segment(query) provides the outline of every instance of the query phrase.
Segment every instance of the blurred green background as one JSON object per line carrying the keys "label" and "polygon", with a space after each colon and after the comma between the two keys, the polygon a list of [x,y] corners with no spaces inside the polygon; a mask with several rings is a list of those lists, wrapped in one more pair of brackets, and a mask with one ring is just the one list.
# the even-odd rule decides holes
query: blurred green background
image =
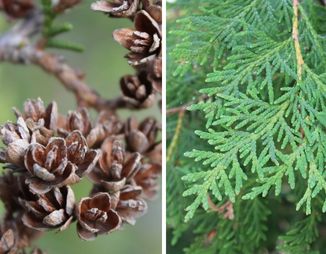
{"label": "blurred green background", "polygon": [[[113,30],[124,27],[133,27],[129,20],[109,18],[102,14],[93,12],[89,8],[91,1],[82,1],[84,2],[61,17],[56,21],[68,21],[74,25],[74,30],[66,35],[60,36],[82,44],[87,50],[83,53],[72,53],[65,51],[53,51],[65,56],[66,60],[73,66],[85,71],[87,83],[97,90],[101,95],[107,98],[114,98],[120,94],[119,85],[119,80],[122,75],[134,72],[123,57],[128,52],[115,42],[112,37]],[[149,210],[147,214],[137,220],[136,226],[126,226],[121,230],[112,234],[98,237],[95,241],[87,242],[80,240],[77,235],[75,223],[66,231],[58,233],[50,231],[36,243],[49,254],[82,254],[86,253],[103,254],[111,253],[116,254],[156,254],[161,253],[161,195],[153,202],[149,202]],[[60,112],[64,113],[75,108],[75,97],[69,92],[54,78],[48,75],[35,66],[23,66],[0,63],[0,124],[8,120],[14,120],[12,107],[22,108],[23,102],[28,98],[42,98],[46,104],[53,100],[58,103]],[[90,185],[86,180],[74,187],[77,200],[87,195],[90,189]],[[140,120],[149,115],[159,116],[159,110],[156,108],[135,113]],[[0,26],[1,32],[7,31],[8,25],[4,16],[0,13]],[[121,110],[120,114],[123,119],[130,115],[129,111]],[[4,208],[0,207],[2,213]]]}

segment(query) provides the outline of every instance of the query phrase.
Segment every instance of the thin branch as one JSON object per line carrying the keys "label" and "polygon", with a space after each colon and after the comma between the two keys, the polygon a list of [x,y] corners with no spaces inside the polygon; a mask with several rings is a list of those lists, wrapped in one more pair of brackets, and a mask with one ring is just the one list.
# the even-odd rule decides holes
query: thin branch
{"label": "thin branch", "polygon": [[188,107],[195,103],[197,103],[204,100],[208,98],[206,95],[202,95],[204,96],[201,96],[196,100],[189,102],[181,106],[168,109],[167,108],[166,114],[169,115],[170,115],[186,111]]}
{"label": "thin branch", "polygon": [[80,106],[91,107],[99,111],[104,110],[113,111],[118,108],[123,108],[127,107],[132,108],[132,106],[127,104],[121,97],[111,100],[107,100],[102,97],[95,91],[84,81],[79,72],[64,62],[62,57],[47,52],[42,49],[38,48],[30,43],[30,37],[40,32],[42,24],[42,14],[38,11],[33,11],[20,23],[13,27],[13,29],[4,34],[0,38],[0,61],[5,61],[17,64],[33,64],[39,67],[59,80],[67,90],[72,91],[75,95]]}
{"label": "thin branch", "polygon": [[179,113],[178,120],[174,135],[171,143],[168,149],[167,153],[167,157],[166,161],[169,162],[171,159],[174,151],[177,145],[179,137],[181,132],[183,119],[184,117],[184,111],[180,111]]}
{"label": "thin branch", "polygon": [[292,37],[293,37],[296,54],[297,64],[297,71],[298,81],[301,81],[302,79],[302,73],[304,62],[301,50],[299,39],[299,0],[293,0],[293,11],[294,15],[293,18]]}
{"label": "thin branch", "polygon": [[231,201],[228,201],[224,204],[219,207],[214,204],[209,195],[207,195],[207,198],[208,204],[212,211],[219,213],[217,214],[222,214],[225,219],[233,220],[234,219],[234,215],[233,204]]}
{"label": "thin branch", "polygon": [[[299,0],[293,0],[293,18],[292,37],[293,37],[296,54],[297,66],[297,76],[299,83],[302,79],[303,68],[304,62],[300,45],[299,38]],[[303,128],[301,126],[300,131],[300,133],[303,140],[305,137],[305,133]],[[299,109],[298,107],[299,112],[301,111],[300,107]]]}
{"label": "thin branch", "polygon": [[192,104],[186,104],[182,106],[169,109],[167,109],[166,114],[169,115],[170,115],[186,111],[187,107],[191,105]]}
{"label": "thin branch", "polygon": [[[92,107],[99,111],[102,110],[114,110],[114,109],[126,106],[124,101],[120,98],[113,100],[107,100],[103,98],[86,84],[78,72],[67,64],[59,57],[42,50],[39,50],[31,46],[26,46],[13,53],[18,55],[23,56],[24,60],[40,67],[45,71],[55,77],[63,84],[65,88],[74,93],[80,106]],[[16,61],[13,54],[12,57],[5,60],[15,63],[20,63]],[[4,60],[2,57],[3,55],[0,47],[0,60]]]}

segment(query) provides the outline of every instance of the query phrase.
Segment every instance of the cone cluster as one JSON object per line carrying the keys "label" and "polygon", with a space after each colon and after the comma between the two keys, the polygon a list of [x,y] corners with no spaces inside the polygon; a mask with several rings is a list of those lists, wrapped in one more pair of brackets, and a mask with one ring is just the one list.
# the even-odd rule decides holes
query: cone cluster
{"label": "cone cluster", "polygon": [[[0,160],[6,167],[5,173],[0,178],[0,197],[5,204],[7,225],[3,228],[0,248],[4,249],[6,253],[28,243],[42,232],[55,229],[64,230],[69,227],[72,222],[77,221],[77,233],[84,240],[94,239],[97,235],[110,233],[120,228],[125,223],[134,224],[137,218],[145,213],[147,209],[147,200],[152,199],[156,194],[158,187],[158,180],[161,170],[161,143],[156,139],[160,129],[155,119],[149,118],[139,123],[131,117],[124,122],[120,121],[115,115],[107,112],[100,113],[98,119],[93,123],[89,116],[88,111],[84,108],[69,113],[65,116],[58,113],[56,103],[52,102],[46,108],[41,99],[25,101],[23,112],[15,110],[16,121],[7,123],[1,127],[0,132],[1,138],[5,146],[0,153]],[[72,186],[80,182],[83,178],[87,178],[94,184],[88,197],[76,201]]]}
{"label": "cone cluster", "polygon": [[[135,224],[136,219],[147,212],[147,201],[154,199],[159,187],[158,180],[161,173],[161,141],[157,139],[161,128],[154,118],[147,118],[140,122],[133,118],[122,121],[118,118],[114,108],[99,112],[96,120],[91,119],[87,109],[81,107],[65,115],[59,114],[57,104],[53,102],[46,106],[41,99],[26,100],[22,111],[15,109],[16,120],[0,126],[0,137],[4,146],[0,151],[0,162],[5,170],[0,177],[0,197],[5,207],[5,215],[0,226],[0,253],[26,253],[32,242],[46,231],[53,230],[63,231],[76,222],[78,236],[84,240],[91,240],[102,234],[107,234],[119,229],[125,224]],[[114,39],[130,51],[126,57],[135,70],[135,74],[123,76],[119,82],[123,96],[119,103],[126,108],[138,109],[151,107],[155,103],[157,95],[161,93],[162,51],[162,15],[161,2],[149,0],[114,0],[112,1],[98,1],[92,4],[92,9],[103,12],[111,17],[127,18],[133,21],[134,28],[117,29],[114,33]],[[34,0],[0,0],[0,8],[11,19],[22,19],[27,20],[40,10]],[[86,178],[93,184],[88,196],[76,201],[73,186]],[[51,1],[50,9],[52,15],[56,15],[78,4],[80,0]],[[34,249],[30,254],[43,254],[42,250]]]}
{"label": "cone cluster", "polygon": [[108,1],[103,0],[93,3],[91,7],[93,10],[105,13],[111,17],[122,18],[128,18],[132,20],[135,28],[126,28],[118,29],[113,33],[114,39],[124,47],[130,51],[126,56],[130,65],[136,70],[136,74],[122,77],[120,83],[123,94],[126,101],[135,107],[142,108],[150,107],[155,101],[155,94],[161,93],[162,85],[162,14],[161,1],[139,0],[118,0]]}

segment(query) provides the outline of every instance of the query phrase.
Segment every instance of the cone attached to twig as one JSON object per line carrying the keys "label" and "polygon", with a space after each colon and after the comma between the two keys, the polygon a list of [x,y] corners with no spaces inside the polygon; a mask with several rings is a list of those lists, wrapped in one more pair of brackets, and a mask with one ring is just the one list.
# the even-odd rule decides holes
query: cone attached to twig
{"label": "cone attached to twig", "polygon": [[58,229],[63,230],[67,228],[72,221],[74,213],[75,199],[74,194],[72,190],[69,186],[65,186],[57,189],[57,187],[48,192],[44,194],[37,194],[33,200],[28,200],[20,199],[20,201],[25,208],[25,212],[22,220],[25,225],[30,228],[42,231],[53,229]]}
{"label": "cone attached to twig", "polygon": [[94,239],[98,235],[103,234],[107,234],[119,228],[121,224],[121,219],[117,212],[112,209],[112,201],[110,195],[107,193],[98,193],[91,198],[85,198],[81,200],[77,208],[77,213],[78,223],[77,228],[78,234],[82,239],[86,240],[90,240]]}
{"label": "cone attached to twig", "polygon": [[101,156],[97,165],[92,172],[90,172],[89,176],[94,183],[102,185],[106,191],[112,193],[116,192],[120,190],[124,187],[126,183],[130,181],[141,167],[141,156],[139,153],[135,153],[128,155],[125,150],[122,143],[119,139],[111,138],[107,138],[104,142],[101,149]]}
{"label": "cone attached to twig", "polygon": [[155,96],[153,92],[153,89],[152,84],[147,78],[147,76],[145,72],[141,72],[138,76],[134,75],[127,75],[121,78],[120,83],[121,89],[123,93],[124,97],[125,100],[136,108],[147,108],[151,106],[152,106],[155,101]]}
{"label": "cone attached to twig", "polygon": [[65,139],[56,137],[51,139],[47,146],[43,146],[37,143],[31,144],[28,149],[25,156],[25,166],[31,176],[27,180],[32,191],[37,194],[48,192],[52,187],[60,187],[73,184],[79,181],[82,176],[89,173],[89,171],[93,169],[99,157],[99,151],[88,149],[86,141],[82,134],[78,131],[73,131]]}

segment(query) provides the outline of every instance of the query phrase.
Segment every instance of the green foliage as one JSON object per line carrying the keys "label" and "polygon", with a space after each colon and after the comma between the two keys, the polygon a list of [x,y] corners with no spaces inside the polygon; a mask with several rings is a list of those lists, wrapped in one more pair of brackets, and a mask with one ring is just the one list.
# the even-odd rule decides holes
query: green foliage
{"label": "green foliage", "polygon": [[[266,221],[270,212],[269,209],[262,199],[256,199],[256,200],[248,202],[237,200],[234,207],[236,216],[233,220],[224,219],[223,216],[218,216],[214,213],[208,213],[196,214],[194,228],[197,228],[194,230],[195,240],[191,245],[185,249],[185,253],[190,254],[194,253],[197,254],[209,253],[234,254],[242,253],[249,254],[256,253],[255,251],[260,249],[260,244],[266,241],[266,236],[267,228],[264,224]],[[209,239],[209,236],[212,231],[216,232],[216,235],[213,239]]]}
{"label": "green foliage", "polygon": [[318,222],[318,218],[313,215],[310,216],[296,222],[293,226],[285,235],[280,237],[280,245],[278,246],[278,250],[284,253],[296,253],[300,254],[309,253],[320,253],[317,251],[312,251],[310,244],[316,240],[318,236],[318,231],[316,223]]}
{"label": "green foliage", "polygon": [[[197,221],[197,212],[209,214],[210,208],[207,198],[208,194],[217,202],[229,200],[234,202],[235,212],[237,206],[264,207],[255,203],[280,197],[279,209],[283,209],[289,202],[296,210],[294,220],[285,216],[284,220],[293,225],[290,229],[280,227],[269,233],[274,235],[274,242],[266,241],[266,236],[255,235],[258,231],[265,232],[270,222],[265,215],[258,223],[263,228],[245,232],[255,221],[258,213],[247,211],[248,220],[247,229],[242,231],[241,227],[229,226],[237,222],[221,222],[217,224],[226,235],[223,239],[213,241],[209,246],[205,245],[204,236],[199,234],[195,237],[192,245],[186,250],[190,253],[259,253],[265,249],[274,250],[278,236],[282,244],[276,248],[286,253],[313,253],[312,244],[320,246],[318,235],[319,229],[319,214],[326,211],[326,76],[325,68],[326,40],[325,32],[326,10],[318,1],[300,1],[299,7],[298,28],[300,48],[304,62],[300,66],[293,36],[293,27],[294,14],[291,0],[270,0],[180,1],[169,5],[168,44],[168,83],[167,88],[168,108],[191,103],[184,127],[196,134],[197,140],[190,134],[180,139],[179,144],[187,142],[187,150],[181,144],[175,152],[186,155],[168,165],[168,173],[179,169],[174,165],[182,163],[181,180],[174,177],[174,183],[183,187],[183,200],[178,192],[168,191],[169,198],[178,200],[179,209],[185,208],[185,221],[191,224],[193,220]],[[235,220],[246,215],[243,207],[236,216]],[[190,226],[183,226],[182,232],[190,231]],[[168,116],[168,123],[173,122],[174,116]],[[171,220],[175,218],[172,210],[169,215]],[[298,70],[302,66],[302,74],[298,77]],[[264,208],[260,208],[259,215],[264,212]],[[302,220],[303,213],[309,216]],[[239,250],[234,246],[242,246]],[[190,137],[194,142],[189,143]],[[242,240],[247,243],[242,245]]]}
{"label": "green foliage", "polygon": [[63,34],[72,30],[73,29],[73,25],[69,23],[65,23],[57,25],[55,21],[59,14],[54,11],[52,5],[52,0],[41,0],[42,8],[44,17],[43,28],[43,35],[45,42],[45,46],[49,48],[53,48],[69,50],[78,52],[82,52],[84,50],[82,46],[73,42],[65,41],[60,39],[60,40],[56,39],[57,36]]}

